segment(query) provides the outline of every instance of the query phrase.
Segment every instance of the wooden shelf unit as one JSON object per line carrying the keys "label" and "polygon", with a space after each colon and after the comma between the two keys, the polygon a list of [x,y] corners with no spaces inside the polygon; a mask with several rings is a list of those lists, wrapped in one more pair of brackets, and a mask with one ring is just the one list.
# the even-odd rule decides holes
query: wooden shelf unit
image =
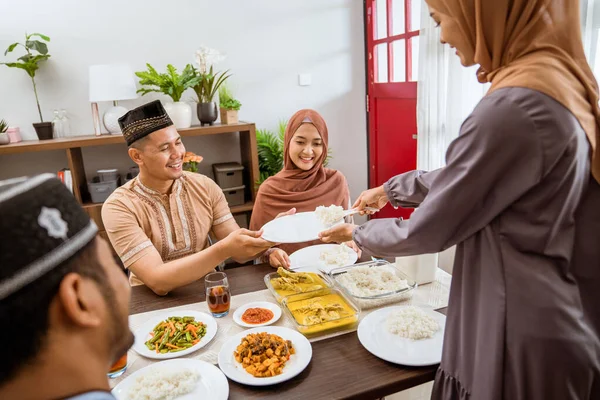
{"label": "wooden shelf unit", "polygon": [[[69,168],[72,174],[74,189],[74,196],[98,226],[101,235],[106,238],[101,217],[101,208],[103,203],[92,203],[87,189],[87,183],[82,152],[82,148],[118,144],[126,145],[122,135],[105,135],[98,136],[78,136],[58,139],[27,141],[0,146],[0,156],[8,154],[16,154],[62,150],[66,151]],[[256,194],[255,182],[259,179],[259,169],[255,127],[254,123],[241,122],[236,124],[205,126],[194,126],[190,128],[178,130],[179,134],[184,137],[225,134],[239,132],[240,138],[240,147],[242,164],[244,168],[244,183],[246,187],[245,204],[231,207],[232,214],[248,213],[252,211]]]}

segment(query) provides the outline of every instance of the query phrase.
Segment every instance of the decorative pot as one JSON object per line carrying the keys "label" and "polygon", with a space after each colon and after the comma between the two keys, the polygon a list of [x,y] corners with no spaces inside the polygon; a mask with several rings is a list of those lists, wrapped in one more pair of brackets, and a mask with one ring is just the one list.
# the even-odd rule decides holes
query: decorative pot
{"label": "decorative pot", "polygon": [[191,107],[188,103],[182,102],[172,102],[164,104],[165,109],[177,129],[182,129],[191,127],[192,117],[192,111]]}
{"label": "decorative pot", "polygon": [[220,108],[220,112],[221,122],[223,124],[236,124],[239,122],[238,117],[238,111],[236,110],[229,110],[224,108]]}
{"label": "decorative pot", "polygon": [[119,124],[118,119],[124,115],[130,110],[122,106],[117,105],[112,107],[105,112],[103,118],[103,122],[105,127],[110,134],[117,135],[122,135],[121,129]]}
{"label": "decorative pot", "polygon": [[0,145],[6,145],[10,143],[10,139],[7,133],[0,133]]}
{"label": "decorative pot", "polygon": [[53,138],[53,126],[51,122],[42,122],[40,123],[33,123],[34,128],[39,139],[40,140],[48,140]]}
{"label": "decorative pot", "polygon": [[17,127],[9,127],[6,133],[9,137],[11,143],[17,143],[22,141],[19,128]]}
{"label": "decorative pot", "polygon": [[207,103],[197,103],[197,110],[198,118],[202,126],[206,124],[211,125],[217,120],[218,114],[217,106],[215,102],[211,102]]}

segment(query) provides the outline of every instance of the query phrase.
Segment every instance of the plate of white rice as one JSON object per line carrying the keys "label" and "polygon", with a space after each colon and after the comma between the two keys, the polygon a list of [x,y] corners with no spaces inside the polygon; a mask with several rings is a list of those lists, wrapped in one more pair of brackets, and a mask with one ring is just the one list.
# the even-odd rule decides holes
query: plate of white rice
{"label": "plate of white rice", "polygon": [[356,263],[358,256],[356,252],[344,244],[323,244],[306,247],[295,252],[290,255],[291,267],[292,270],[298,269],[305,270],[321,271],[328,273],[333,269],[349,265]]}
{"label": "plate of white rice", "polygon": [[401,365],[418,367],[438,364],[441,360],[446,317],[442,314],[431,309],[412,306],[394,306],[380,309],[368,314],[361,322],[358,329],[358,338],[362,345],[372,354],[386,361]]}
{"label": "plate of white rice", "polygon": [[229,394],[229,387],[227,379],[220,369],[213,365],[203,361],[191,359],[175,359],[158,362],[141,369],[132,374],[119,383],[112,391],[117,400],[195,400],[199,399],[226,400]]}

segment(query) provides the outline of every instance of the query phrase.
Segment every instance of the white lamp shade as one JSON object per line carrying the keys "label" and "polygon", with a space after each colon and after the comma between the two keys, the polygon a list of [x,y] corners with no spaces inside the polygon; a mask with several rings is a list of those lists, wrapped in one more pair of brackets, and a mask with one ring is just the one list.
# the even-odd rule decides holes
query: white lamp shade
{"label": "white lamp shade", "polygon": [[124,64],[110,64],[108,65],[94,65],[89,67],[89,101],[93,102],[112,101],[134,99],[138,97],[136,90],[136,86],[133,73],[130,67]]}

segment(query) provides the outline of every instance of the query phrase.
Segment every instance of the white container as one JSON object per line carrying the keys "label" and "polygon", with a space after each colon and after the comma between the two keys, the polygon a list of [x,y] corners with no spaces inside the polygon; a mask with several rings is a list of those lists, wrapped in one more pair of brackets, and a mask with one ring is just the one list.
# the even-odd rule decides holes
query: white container
{"label": "white container", "polygon": [[116,169],[104,169],[100,170],[97,170],[98,177],[100,182],[114,181],[118,180],[119,175],[118,174],[118,170]]}
{"label": "white container", "polygon": [[413,256],[401,257],[396,257],[396,265],[398,269],[420,285],[435,281],[438,262],[438,253],[432,254],[425,254]]}
{"label": "white container", "polygon": [[192,119],[192,110],[191,106],[187,103],[183,102],[172,102],[164,104],[164,108],[173,122],[174,126],[178,129],[190,128]]}

